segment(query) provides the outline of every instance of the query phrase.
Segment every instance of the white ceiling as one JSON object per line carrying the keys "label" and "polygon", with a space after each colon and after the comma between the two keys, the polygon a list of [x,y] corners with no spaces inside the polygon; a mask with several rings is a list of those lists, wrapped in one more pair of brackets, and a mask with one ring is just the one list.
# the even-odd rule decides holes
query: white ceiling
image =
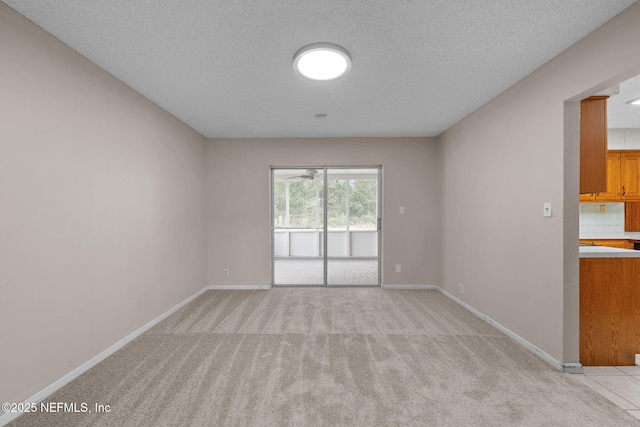
{"label": "white ceiling", "polygon": [[609,97],[607,104],[607,113],[608,111],[607,123],[609,128],[640,128],[640,105],[631,105],[627,102],[640,98],[640,75],[620,83],[619,88],[619,94]]}
{"label": "white ceiling", "polygon": [[[207,137],[357,137],[380,136],[436,136],[632,4],[636,0],[323,0],[135,0],[1,0]],[[306,82],[292,70],[293,54],[302,46],[315,42],[333,42],[349,49],[354,63],[348,76],[331,83]],[[317,113],[328,114],[326,119],[315,119]]]}

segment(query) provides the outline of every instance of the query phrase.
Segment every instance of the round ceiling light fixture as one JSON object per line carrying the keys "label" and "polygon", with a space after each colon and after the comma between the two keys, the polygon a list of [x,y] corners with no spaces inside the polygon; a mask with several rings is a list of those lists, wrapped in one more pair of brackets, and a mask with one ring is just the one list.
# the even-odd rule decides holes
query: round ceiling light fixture
{"label": "round ceiling light fixture", "polygon": [[348,51],[344,48],[332,43],[322,42],[308,45],[298,50],[294,56],[293,66],[295,71],[302,76],[313,81],[332,81],[337,79],[344,75],[351,67],[351,57]]}

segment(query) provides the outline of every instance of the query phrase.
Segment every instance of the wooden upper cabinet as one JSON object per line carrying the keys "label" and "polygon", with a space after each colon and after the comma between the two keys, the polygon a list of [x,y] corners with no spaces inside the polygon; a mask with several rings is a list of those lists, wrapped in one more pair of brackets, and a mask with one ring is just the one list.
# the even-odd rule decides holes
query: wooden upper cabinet
{"label": "wooden upper cabinet", "polygon": [[580,193],[604,193],[608,191],[607,186],[607,96],[593,96],[585,99],[581,101],[580,116]]}
{"label": "wooden upper cabinet", "polygon": [[[606,191],[594,193],[580,194],[580,201],[585,202],[640,202],[640,151],[636,150],[616,150],[607,152],[607,163],[606,174],[607,180]],[[628,227],[626,231],[631,231]]]}
{"label": "wooden upper cabinet", "polygon": [[622,152],[620,155],[620,200],[625,201],[636,201],[640,200],[640,152],[635,151],[631,152]]}
{"label": "wooden upper cabinet", "polygon": [[[621,195],[621,161],[620,161],[622,154],[618,152],[609,152],[607,156],[607,191],[595,195],[594,200],[597,201],[620,201]],[[637,157],[640,161],[640,156]]]}
{"label": "wooden upper cabinet", "polygon": [[607,189],[606,191],[594,194],[589,193],[587,194],[580,194],[580,201],[584,202],[603,201],[621,201],[621,160],[622,153],[618,151],[610,151],[607,155],[607,169],[606,167],[607,175]]}

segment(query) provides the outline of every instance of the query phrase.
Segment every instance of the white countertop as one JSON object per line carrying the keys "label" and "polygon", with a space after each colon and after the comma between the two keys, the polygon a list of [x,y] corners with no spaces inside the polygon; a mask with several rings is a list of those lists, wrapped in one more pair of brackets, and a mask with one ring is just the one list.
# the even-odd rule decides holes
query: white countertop
{"label": "white countertop", "polygon": [[601,246],[579,246],[579,257],[582,258],[640,258],[640,250],[636,250],[624,249]]}

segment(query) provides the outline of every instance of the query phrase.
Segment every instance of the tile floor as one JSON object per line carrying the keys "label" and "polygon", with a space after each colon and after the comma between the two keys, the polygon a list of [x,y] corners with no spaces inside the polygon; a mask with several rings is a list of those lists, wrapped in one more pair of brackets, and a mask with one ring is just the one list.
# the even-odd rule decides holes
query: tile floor
{"label": "tile floor", "polygon": [[611,401],[627,411],[640,420],[640,365],[635,366],[599,367],[583,367],[583,374],[576,376],[579,380]]}

